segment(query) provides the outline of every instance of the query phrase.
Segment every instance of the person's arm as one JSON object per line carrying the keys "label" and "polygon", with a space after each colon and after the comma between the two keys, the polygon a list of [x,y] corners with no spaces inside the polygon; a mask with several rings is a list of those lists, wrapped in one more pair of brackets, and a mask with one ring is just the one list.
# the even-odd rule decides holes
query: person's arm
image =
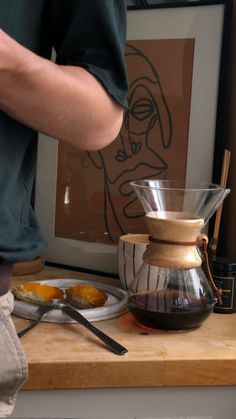
{"label": "person's arm", "polygon": [[33,128],[50,136],[69,143],[81,149],[92,150],[100,149],[113,141],[118,134],[122,123],[123,113],[123,107],[116,102],[106,91],[102,85],[92,74],[80,67],[58,65],[36,55],[19,44],[6,34],[0,30],[0,109],[17,120]]}

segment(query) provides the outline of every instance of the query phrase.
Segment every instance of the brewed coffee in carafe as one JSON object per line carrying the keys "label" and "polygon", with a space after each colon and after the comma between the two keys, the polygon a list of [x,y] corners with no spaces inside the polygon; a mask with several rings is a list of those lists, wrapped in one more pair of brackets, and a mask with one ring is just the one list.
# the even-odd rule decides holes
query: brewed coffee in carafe
{"label": "brewed coffee in carafe", "polygon": [[212,311],[217,299],[202,267],[202,259],[198,244],[201,231],[230,190],[222,188],[217,185],[197,182],[177,181],[142,180],[131,182],[146,213],[145,220],[150,234],[148,247],[143,256],[143,263],[129,288],[129,299],[128,306],[131,313],[140,324],[148,327],[172,330],[185,330],[199,327]]}

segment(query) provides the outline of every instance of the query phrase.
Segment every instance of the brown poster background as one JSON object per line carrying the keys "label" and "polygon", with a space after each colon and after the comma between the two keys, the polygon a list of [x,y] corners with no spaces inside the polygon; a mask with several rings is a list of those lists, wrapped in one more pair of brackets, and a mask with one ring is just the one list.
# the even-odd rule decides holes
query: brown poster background
{"label": "brown poster background", "polygon": [[174,40],[143,40],[129,41],[126,50],[126,59],[129,78],[129,108],[125,113],[123,126],[119,136],[111,145],[98,152],[80,152],[65,144],[59,143],[58,160],[57,186],[55,225],[55,236],[93,242],[112,244],[117,243],[118,237],[123,234],[147,232],[143,219],[143,211],[129,182],[135,179],[151,178],[164,179],[184,179],[186,174],[193,63],[194,51],[194,39],[176,39]]}

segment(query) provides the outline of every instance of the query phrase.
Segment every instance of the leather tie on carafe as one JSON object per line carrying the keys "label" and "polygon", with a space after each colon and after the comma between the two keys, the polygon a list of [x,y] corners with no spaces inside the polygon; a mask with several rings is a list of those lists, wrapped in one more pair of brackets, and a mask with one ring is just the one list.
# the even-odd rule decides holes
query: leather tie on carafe
{"label": "leather tie on carafe", "polygon": [[204,269],[207,275],[207,278],[209,282],[218,301],[218,305],[222,305],[222,289],[217,287],[212,276],[209,261],[207,245],[208,245],[208,239],[206,235],[202,234],[200,234],[197,239],[197,246],[203,255],[205,260],[204,261]]}
{"label": "leather tie on carafe", "polygon": [[170,240],[164,240],[155,238],[151,236],[149,236],[149,241],[151,242],[163,244],[172,245],[190,246],[196,245],[196,241],[190,242],[182,242],[178,241],[178,242]]}

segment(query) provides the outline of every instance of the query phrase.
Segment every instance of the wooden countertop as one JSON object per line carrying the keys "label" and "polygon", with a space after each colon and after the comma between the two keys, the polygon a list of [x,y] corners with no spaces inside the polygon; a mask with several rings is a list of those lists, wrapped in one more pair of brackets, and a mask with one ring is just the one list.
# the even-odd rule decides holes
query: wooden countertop
{"label": "wooden countertop", "polygon": [[[57,324],[41,323],[28,334],[21,339],[29,364],[29,377],[23,388],[28,389],[57,389],[131,387],[196,386],[236,385],[236,314],[212,314],[199,329],[189,332],[166,332],[158,330],[148,330],[137,325],[131,314],[127,313],[115,319],[96,322],[96,326],[126,347],[130,352],[124,356],[118,356],[109,351],[96,337],[79,325],[75,324]],[[50,267],[45,267],[43,271],[35,275],[20,276],[14,278],[12,284],[33,280],[59,278],[73,278],[94,280],[116,285],[120,285],[118,280]],[[17,331],[26,326],[30,322],[12,315]]]}

